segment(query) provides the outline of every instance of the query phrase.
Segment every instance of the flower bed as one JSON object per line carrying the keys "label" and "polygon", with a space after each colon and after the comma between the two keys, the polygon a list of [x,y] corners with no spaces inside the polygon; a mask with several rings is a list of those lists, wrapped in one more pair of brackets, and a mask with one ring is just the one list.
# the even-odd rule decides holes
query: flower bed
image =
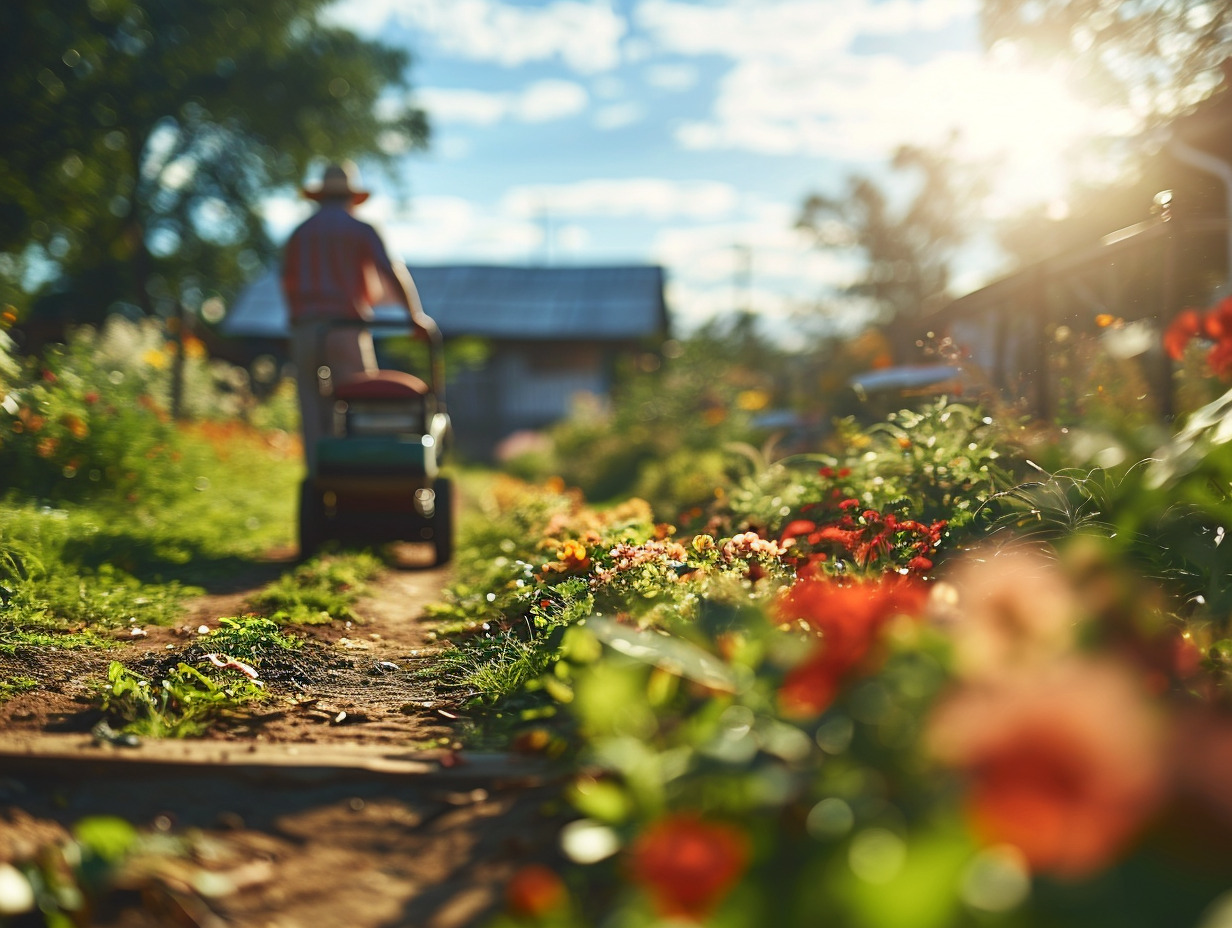
{"label": "flower bed", "polygon": [[965,925],[1219,925],[1232,875],[1225,850],[1232,838],[1232,724],[1227,689],[1232,573],[1221,555],[1232,467],[1224,416],[1232,395],[1201,411],[1152,461],[1108,470],[1045,472],[1027,462],[1013,432],[970,408],[939,404],[844,437],[844,455],[791,459],[760,467],[718,493],[710,508],[686,513],[687,532],[661,524],[637,500],[600,512],[556,486],[499,483],[439,618],[451,639],[447,678],[465,694],[484,732],[567,763],[574,820],[561,831],[558,859],[533,862],[512,881],[503,925],[940,926]]}

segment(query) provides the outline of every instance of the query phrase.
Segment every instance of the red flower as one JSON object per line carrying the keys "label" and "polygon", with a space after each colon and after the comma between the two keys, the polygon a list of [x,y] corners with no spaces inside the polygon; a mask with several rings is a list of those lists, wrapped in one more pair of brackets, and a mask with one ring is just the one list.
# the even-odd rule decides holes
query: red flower
{"label": "red flower", "polygon": [[866,661],[886,623],[897,614],[917,614],[924,604],[925,593],[918,583],[895,576],[879,580],[841,584],[830,578],[821,577],[801,579],[779,600],[777,616],[784,621],[802,621],[821,634],[821,639],[811,655],[788,673],[779,692],[780,703],[784,711],[794,716],[812,716],[824,711],[833,700],[844,679]]}
{"label": "red flower", "polygon": [[1173,360],[1180,360],[1190,340],[1202,333],[1202,320],[1197,311],[1192,309],[1186,309],[1176,316],[1166,330],[1163,339],[1165,350]]}
{"label": "red flower", "polygon": [[815,523],[809,520],[797,519],[789,523],[783,530],[781,535],[780,542],[784,542],[789,539],[802,535],[806,535],[815,531],[817,527]]}
{"label": "red flower", "polygon": [[930,723],[931,748],[941,760],[967,772],[971,781],[966,805],[973,829],[988,841],[1011,843],[1021,850],[1034,870],[1066,878],[1084,878],[1113,863],[1158,806],[1164,786],[1161,744],[1156,720],[1136,681],[1120,666],[1073,661],[1028,674],[1014,674],[962,691],[940,706]]}
{"label": "red flower", "polygon": [[1232,298],[1226,298],[1207,312],[1204,322],[1206,334],[1214,340],[1220,340],[1232,338]]}
{"label": "red flower", "polygon": [[1211,347],[1207,355],[1207,361],[1212,373],[1219,377],[1226,378],[1232,375],[1232,332],[1228,338],[1218,341]]}
{"label": "red flower", "polygon": [[518,916],[539,917],[549,914],[562,908],[567,900],[567,891],[560,877],[550,869],[540,864],[529,864],[522,867],[513,875],[505,890],[506,906],[511,913]]}
{"label": "red flower", "polygon": [[629,870],[631,880],[647,892],[661,915],[702,921],[739,880],[747,865],[749,845],[744,834],[730,825],[706,821],[692,813],[675,813],[654,822],[636,839],[630,850]]}

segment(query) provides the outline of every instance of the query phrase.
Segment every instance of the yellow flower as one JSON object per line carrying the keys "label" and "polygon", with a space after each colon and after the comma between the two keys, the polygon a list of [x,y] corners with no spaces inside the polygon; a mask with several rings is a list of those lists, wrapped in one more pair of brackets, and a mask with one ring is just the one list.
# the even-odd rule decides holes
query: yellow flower
{"label": "yellow flower", "polygon": [[769,404],[771,398],[769,393],[763,390],[754,390],[742,390],[737,397],[736,404],[741,410],[748,411],[757,411],[766,408]]}
{"label": "yellow flower", "polygon": [[149,366],[159,370],[166,369],[168,362],[168,358],[164,353],[156,349],[151,348],[145,351],[141,357],[142,361]]}

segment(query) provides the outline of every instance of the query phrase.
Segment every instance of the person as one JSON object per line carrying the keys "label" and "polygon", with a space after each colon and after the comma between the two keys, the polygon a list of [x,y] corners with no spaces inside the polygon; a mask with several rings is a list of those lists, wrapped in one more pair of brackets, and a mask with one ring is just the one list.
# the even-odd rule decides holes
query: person
{"label": "person", "polygon": [[309,475],[315,475],[315,453],[318,439],[329,431],[332,414],[331,384],[378,369],[371,332],[363,327],[329,326],[333,320],[373,319],[373,305],[383,294],[405,307],[416,336],[440,338],[434,321],[424,312],[414,281],[401,261],[391,257],[376,228],[353,215],[355,209],[371,196],[361,185],[357,167],[349,161],[326,166],[319,186],[303,188],[303,194],[320,205],[316,212],[293,231],[284,248],[281,281],[291,324],[291,359],[296,371],[305,458]]}

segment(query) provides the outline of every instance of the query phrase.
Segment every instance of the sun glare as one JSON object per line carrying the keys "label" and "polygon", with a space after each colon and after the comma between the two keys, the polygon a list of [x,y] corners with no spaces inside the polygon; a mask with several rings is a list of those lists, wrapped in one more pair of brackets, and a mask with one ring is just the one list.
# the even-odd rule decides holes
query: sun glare
{"label": "sun glare", "polygon": [[991,213],[1002,216],[1032,205],[1045,204],[1052,213],[1064,209],[1064,199],[1072,181],[1095,166],[1107,169],[1109,164],[1100,162],[1093,143],[1100,139],[1125,135],[1133,129],[1129,115],[1079,99],[1068,87],[1060,70],[1047,71],[985,60],[967,59],[948,76],[949,93],[937,102],[930,115],[959,132],[959,152],[967,158],[995,163],[992,192],[986,205]]}

